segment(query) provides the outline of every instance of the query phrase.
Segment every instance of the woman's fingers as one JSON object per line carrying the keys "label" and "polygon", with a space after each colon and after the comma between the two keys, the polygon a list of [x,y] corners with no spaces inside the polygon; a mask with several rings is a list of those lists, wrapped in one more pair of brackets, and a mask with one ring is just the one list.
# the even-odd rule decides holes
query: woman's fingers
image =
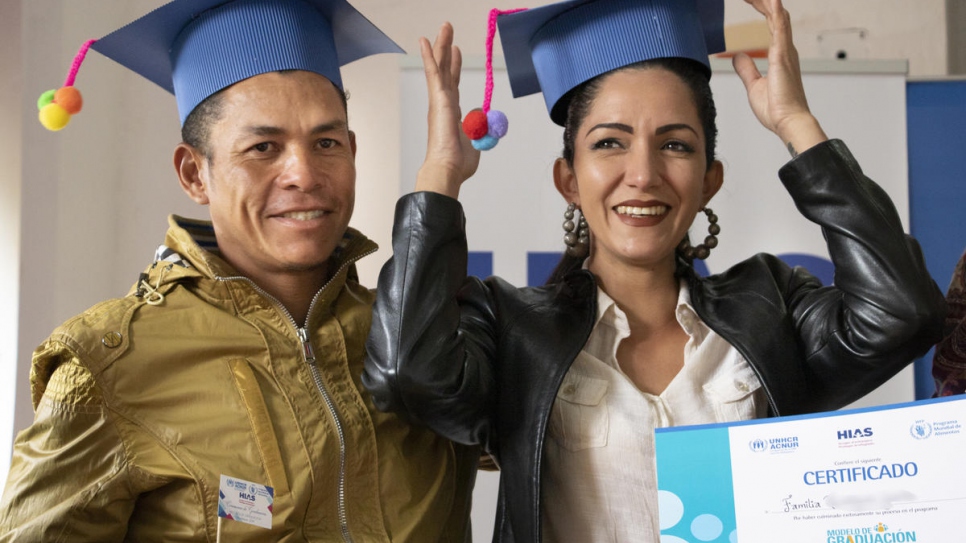
{"label": "woman's fingers", "polygon": [[460,81],[462,65],[462,61],[461,52],[459,48],[453,45],[451,55],[452,59],[451,64],[451,73],[452,75],[454,88],[458,88]]}
{"label": "woman's fingers", "polygon": [[763,77],[754,62],[746,53],[740,53],[733,56],[732,63],[737,74],[745,86],[746,90],[750,92],[755,82]]}
{"label": "woman's fingers", "polygon": [[433,45],[433,52],[437,62],[441,82],[446,85],[451,81],[452,73],[451,67],[452,53],[453,31],[452,26],[447,22],[441,26]]}
{"label": "woman's fingers", "polygon": [[745,55],[735,55],[733,66],[746,88],[750,104],[757,117],[765,127],[777,134],[788,147],[793,155],[825,139],[825,134],[809,110],[803,84],[797,51],[792,40],[792,27],[789,14],[780,0],[745,0],[766,18],[770,34],[770,41],[768,53],[768,73],[763,77],[752,60]]}
{"label": "woman's fingers", "polygon": [[453,43],[454,34],[452,26],[444,22],[432,44],[425,38],[420,38],[420,49],[423,60],[429,98],[427,155],[417,175],[416,190],[429,190],[454,197],[458,196],[460,184],[475,172],[479,159],[479,151],[474,150],[460,127],[459,85],[462,63],[461,52]]}

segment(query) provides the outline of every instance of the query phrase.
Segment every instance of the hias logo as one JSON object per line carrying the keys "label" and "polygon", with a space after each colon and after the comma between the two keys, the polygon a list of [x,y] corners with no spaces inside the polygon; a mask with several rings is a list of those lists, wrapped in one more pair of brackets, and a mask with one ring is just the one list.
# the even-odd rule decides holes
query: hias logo
{"label": "hias logo", "polygon": [[865,428],[861,428],[841,430],[837,432],[837,439],[842,440],[864,438],[872,437],[873,433],[871,426]]}

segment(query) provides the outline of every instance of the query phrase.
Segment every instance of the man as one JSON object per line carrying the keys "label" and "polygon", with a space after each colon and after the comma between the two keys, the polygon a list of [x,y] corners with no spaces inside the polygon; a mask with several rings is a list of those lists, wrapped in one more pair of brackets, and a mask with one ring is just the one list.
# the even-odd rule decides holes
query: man
{"label": "man", "polygon": [[175,0],[99,41],[94,48],[176,93],[185,141],[175,148],[174,163],[182,188],[196,203],[209,206],[211,223],[174,217],[157,258],[126,297],[103,302],[62,325],[35,351],[31,375],[35,422],[18,436],[0,513],[0,541],[462,541],[468,530],[470,493],[479,450],[456,445],[395,416],[378,412],[359,382],[373,294],[359,284],[353,262],[376,250],[376,245],[348,226],[354,203],[356,140],[349,127],[338,65],[372,53],[399,49],[343,0]]}

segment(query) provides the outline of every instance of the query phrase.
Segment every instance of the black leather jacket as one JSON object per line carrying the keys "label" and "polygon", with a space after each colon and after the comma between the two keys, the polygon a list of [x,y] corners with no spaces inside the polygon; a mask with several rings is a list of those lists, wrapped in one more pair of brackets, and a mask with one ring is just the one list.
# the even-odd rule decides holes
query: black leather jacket
{"label": "black leather jacket", "polygon": [[[404,412],[457,442],[484,445],[502,468],[494,541],[540,542],[541,457],[548,418],[562,379],[589,336],[596,314],[596,284],[592,274],[580,269],[555,285],[519,289],[496,277],[482,281],[465,275],[467,254],[462,209],[456,200],[433,193],[414,193],[398,201],[393,236],[393,256],[381,272],[363,379],[379,408]],[[688,273],[692,305],[704,323],[737,348],[755,371],[767,395],[770,415],[791,415],[839,408],[870,392],[939,340],[946,308],[943,295],[926,270],[918,243],[905,234],[893,204],[881,188],[864,176],[842,141],[829,141],[807,151],[783,167],[778,174],[803,215],[822,227],[835,268],[834,287],[824,287],[803,268],[790,268],[774,256],[761,254],[736,265],[724,273],[704,278]]]}

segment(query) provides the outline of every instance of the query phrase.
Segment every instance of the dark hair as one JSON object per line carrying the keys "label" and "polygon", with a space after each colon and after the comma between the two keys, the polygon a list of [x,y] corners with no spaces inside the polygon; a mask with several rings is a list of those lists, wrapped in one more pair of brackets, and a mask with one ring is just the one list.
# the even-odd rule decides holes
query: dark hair
{"label": "dark hair", "polygon": [[[604,81],[612,74],[628,70],[651,69],[659,68],[664,69],[678,76],[685,84],[691,92],[705,138],[705,147],[706,167],[710,169],[714,161],[717,132],[716,119],[716,109],[710,87],[707,67],[693,60],[675,57],[648,60],[631,64],[603,74],[585,82],[571,90],[561,99],[566,110],[566,117],[564,122],[562,158],[573,167],[576,134],[587,115]],[[548,279],[547,284],[558,282],[568,273],[581,267],[583,258],[570,256],[565,253]]]}
{"label": "dark hair", "polygon": [[212,126],[222,119],[223,105],[222,95],[223,89],[209,96],[196,106],[186,118],[181,130],[182,142],[200,151],[203,156],[210,162],[212,158],[209,143],[210,130]]}
{"label": "dark hair", "polygon": [[[183,143],[187,144],[199,150],[206,159],[211,163],[212,157],[209,141],[211,127],[222,119],[223,108],[222,89],[206,98],[196,106],[186,118],[181,130]],[[348,93],[330,81],[338,93],[344,110],[347,114]],[[281,70],[276,73],[286,74],[297,70]]]}

